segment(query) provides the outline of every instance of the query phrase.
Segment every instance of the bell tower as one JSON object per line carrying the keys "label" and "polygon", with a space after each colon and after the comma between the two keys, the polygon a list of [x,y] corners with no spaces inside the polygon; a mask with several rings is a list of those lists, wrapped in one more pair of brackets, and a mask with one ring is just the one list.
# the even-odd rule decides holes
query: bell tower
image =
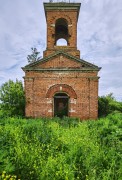
{"label": "bell tower", "polygon": [[[80,53],[77,49],[77,25],[80,7],[81,5],[81,3],[67,3],[61,2],[59,3],[44,3],[44,7],[46,19],[47,27],[47,47],[45,52],[44,53],[44,57],[49,55],[55,52],[56,51],[63,51],[71,54],[79,58],[80,57]],[[59,39],[63,39],[65,40],[67,45],[63,46],[65,45],[58,46],[57,43]]]}
{"label": "bell tower", "polygon": [[[35,118],[40,117],[53,117],[57,116],[61,118],[65,116],[72,117],[76,117],[82,120],[93,119],[97,119],[98,115],[98,88],[99,78],[98,73],[100,69],[99,67],[84,60],[80,58],[80,52],[77,48],[77,24],[81,3],[59,2],[55,3],[55,2],[50,1],[50,3],[44,3],[44,7],[46,19],[47,29],[47,38],[46,49],[43,53],[43,58],[40,59],[29,64],[22,68],[25,73],[24,81],[25,85],[25,89],[26,105],[25,112],[27,117],[31,117]],[[63,39],[67,44],[60,44],[59,41]]]}

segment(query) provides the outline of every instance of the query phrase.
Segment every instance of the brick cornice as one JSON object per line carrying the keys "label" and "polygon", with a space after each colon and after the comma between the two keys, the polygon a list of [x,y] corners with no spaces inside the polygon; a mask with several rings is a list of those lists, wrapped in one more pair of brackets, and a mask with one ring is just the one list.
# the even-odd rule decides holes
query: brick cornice
{"label": "brick cornice", "polygon": [[74,72],[72,71],[77,72],[98,72],[100,69],[101,68],[97,69],[88,68],[76,69],[77,68],[73,69],[64,68],[62,69],[63,68],[57,69],[59,68],[54,68],[50,69],[52,68],[47,69],[35,68],[22,68],[24,72],[25,71],[33,71],[42,72],[47,71],[52,72],[56,71],[59,72],[63,71],[64,72]]}
{"label": "brick cornice", "polygon": [[79,14],[80,7],[81,5],[81,3],[69,3],[61,2],[59,3],[44,3],[44,7],[45,11],[54,10],[67,10],[65,11],[70,10],[77,10]]}

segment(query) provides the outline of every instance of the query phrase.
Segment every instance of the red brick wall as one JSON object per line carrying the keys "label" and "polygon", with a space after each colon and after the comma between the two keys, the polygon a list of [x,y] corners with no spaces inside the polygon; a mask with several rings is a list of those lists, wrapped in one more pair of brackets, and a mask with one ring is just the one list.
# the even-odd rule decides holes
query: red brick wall
{"label": "red brick wall", "polygon": [[44,51],[43,54],[44,57],[48,57],[50,55],[55,53],[59,50],[60,51],[62,51],[74,56],[75,57],[80,58],[80,51],[75,48],[71,48],[67,46],[56,46],[51,50],[52,49]]}
{"label": "red brick wall", "polygon": [[[80,57],[80,53],[77,49],[77,25],[78,11],[76,10],[71,9],[67,10],[66,9],[64,10],[48,10],[46,13],[47,31],[47,48],[45,52],[44,50],[44,57],[49,55],[58,50],[61,50],[66,51],[75,56]],[[69,36],[68,41],[69,42],[68,46],[61,47],[59,46],[55,46],[55,28],[56,20],[61,18],[66,19],[68,23],[68,32]]]}
{"label": "red brick wall", "polygon": [[47,22],[47,47],[48,49],[53,48],[54,48],[54,44],[55,40],[53,36],[51,35],[55,34],[55,26],[54,26],[56,22],[57,19],[62,18],[66,19],[68,21],[68,25],[69,33],[71,36],[69,40],[70,47],[76,47],[77,45],[77,11],[73,10],[65,11],[58,10],[56,11],[48,11],[47,14],[47,18],[46,16]]}
{"label": "red brick wall", "polygon": [[47,68],[81,68],[82,67],[82,63],[79,62],[74,60],[73,58],[72,60],[67,58],[62,55],[55,57],[54,58],[49,60],[46,62],[45,61],[34,67]]}
{"label": "red brick wall", "polygon": [[41,72],[29,72],[27,73],[26,74],[25,82],[26,100],[26,116],[28,117],[32,116],[33,117],[51,117],[54,115],[53,112],[54,105],[53,98],[47,98],[46,95],[50,88],[51,87],[58,84],[65,84],[72,87],[72,88],[75,92],[77,95],[77,99],[70,97],[69,108],[69,116],[72,117],[78,117],[82,119],[92,119],[90,118],[96,119],[97,117],[98,105],[98,81],[96,77],[96,73],[91,73],[71,72]]}

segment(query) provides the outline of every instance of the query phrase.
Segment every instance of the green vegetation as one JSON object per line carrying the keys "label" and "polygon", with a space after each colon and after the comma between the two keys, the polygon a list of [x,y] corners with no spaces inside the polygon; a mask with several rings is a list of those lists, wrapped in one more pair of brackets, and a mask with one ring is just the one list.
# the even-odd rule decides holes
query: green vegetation
{"label": "green vegetation", "polygon": [[1,179],[5,179],[38,180],[77,180],[75,179],[84,180],[122,180],[122,130],[121,132],[122,124],[122,116],[121,112],[116,114],[112,114],[105,118],[95,121],[93,120],[80,122],[76,119],[65,118],[61,120],[57,118],[53,119],[40,119],[32,120],[34,119],[7,118],[2,118],[0,124],[0,143],[1,147],[0,152],[0,167]]}
{"label": "green vegetation", "polygon": [[0,117],[1,115],[6,116],[24,116],[25,106],[25,99],[23,86],[21,81],[16,80],[16,82],[15,82],[11,80],[9,80],[9,81],[3,84],[0,89],[0,102],[1,100],[0,109]]}
{"label": "green vegetation", "polygon": [[39,60],[40,59],[42,58],[37,56],[41,53],[39,52],[38,52],[36,48],[31,48],[32,54],[27,56],[28,62],[29,63],[33,63]]}
{"label": "green vegetation", "polygon": [[0,89],[0,145],[0,179],[3,180],[44,180],[116,180],[122,180],[122,115],[122,102],[117,102],[112,94],[105,96],[99,97],[99,117],[105,117],[96,121],[94,120],[78,122],[80,121],[78,119],[66,118],[61,119],[57,118],[47,119],[27,119],[21,118],[24,116],[25,102],[24,92],[22,82],[17,80],[14,82],[11,80],[3,84]]}
{"label": "green vegetation", "polygon": [[122,102],[119,102],[114,98],[113,93],[112,93],[108,94],[109,95],[99,97],[98,106],[98,113],[99,117],[103,117],[107,116],[107,115],[112,113],[115,112],[121,112],[122,114]]}

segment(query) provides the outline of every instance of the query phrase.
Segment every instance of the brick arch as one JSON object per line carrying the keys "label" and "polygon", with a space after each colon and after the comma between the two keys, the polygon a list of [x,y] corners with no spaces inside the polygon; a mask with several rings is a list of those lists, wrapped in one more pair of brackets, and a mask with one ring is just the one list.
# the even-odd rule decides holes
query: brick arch
{"label": "brick arch", "polygon": [[64,15],[62,14],[60,15],[54,16],[52,17],[50,22],[51,24],[55,24],[57,19],[62,18],[66,19],[68,23],[68,25],[72,24],[72,20],[68,15]]}
{"label": "brick arch", "polygon": [[51,98],[58,92],[62,92],[67,94],[70,98],[74,98],[77,99],[77,95],[73,88],[71,86],[64,84],[58,84],[51,86],[48,90],[46,96],[46,98]]}
{"label": "brick arch", "polygon": [[[54,16],[52,17],[50,23],[55,25],[57,19],[58,19],[62,18],[67,20],[68,24],[68,25],[72,25],[72,20],[69,16],[65,14],[60,14],[62,15],[58,14],[60,15]],[[51,30],[52,28],[52,34],[55,34],[55,29],[52,25]],[[72,33],[72,29],[73,28],[69,27],[69,32],[70,36]]]}
{"label": "brick arch", "polygon": [[66,20],[68,24],[68,28],[69,34],[70,36],[72,33],[72,29],[73,28],[69,27],[69,25],[72,25],[72,19],[67,15],[66,14],[64,15],[60,14],[62,15],[56,16],[56,18],[54,20],[54,24],[55,24],[57,20],[61,18]]}

